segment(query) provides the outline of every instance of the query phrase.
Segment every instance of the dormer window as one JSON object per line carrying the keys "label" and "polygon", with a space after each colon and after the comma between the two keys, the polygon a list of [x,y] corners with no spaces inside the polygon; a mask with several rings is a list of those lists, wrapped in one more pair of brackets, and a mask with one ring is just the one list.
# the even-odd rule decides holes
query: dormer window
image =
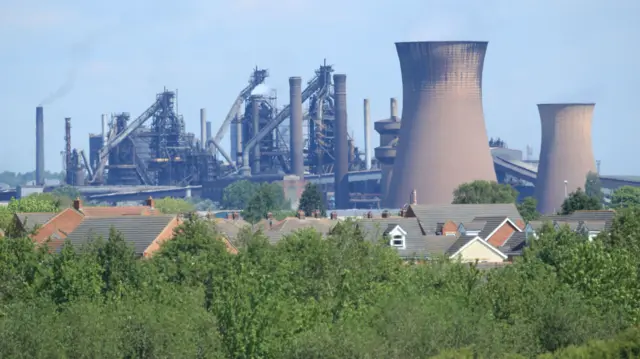
{"label": "dormer window", "polygon": [[396,225],[390,225],[387,230],[386,233],[389,239],[389,245],[396,248],[401,249],[406,249],[406,238],[407,232],[403,230],[400,226]]}

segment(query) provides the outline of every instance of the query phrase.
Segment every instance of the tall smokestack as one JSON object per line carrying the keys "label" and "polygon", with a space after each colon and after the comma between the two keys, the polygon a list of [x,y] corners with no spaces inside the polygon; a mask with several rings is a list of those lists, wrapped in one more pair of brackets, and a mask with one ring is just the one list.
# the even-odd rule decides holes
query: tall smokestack
{"label": "tall smokestack", "polygon": [[44,124],[43,107],[39,105],[36,109],[36,180],[35,178],[36,185],[44,185],[45,181],[44,177],[45,173],[44,148]]}
{"label": "tall smokestack", "polygon": [[210,121],[206,121],[206,138],[208,141],[211,137],[211,131],[212,125]]}
{"label": "tall smokestack", "polygon": [[304,174],[303,143],[303,122],[301,77],[290,77],[289,81],[290,89],[290,148],[291,166],[292,174],[303,178]]}
{"label": "tall smokestack", "polygon": [[370,111],[370,106],[369,99],[364,99],[364,131],[365,153],[365,166],[366,170],[371,170],[371,163],[370,142],[370,128],[371,124]]}
{"label": "tall smokestack", "polygon": [[335,127],[334,131],[335,135],[334,143],[335,147],[334,181],[335,193],[335,200],[336,208],[341,209],[345,209],[349,207],[348,163],[349,154],[347,126],[346,75],[342,74],[335,74],[333,77],[334,82],[335,116]]}
{"label": "tall smokestack", "polygon": [[544,214],[550,214],[560,210],[565,197],[565,190],[567,194],[574,191],[579,187],[584,189],[587,173],[596,171],[596,165],[593,153],[591,135],[592,121],[595,104],[591,103],[567,103],[565,104],[539,104],[538,109],[540,114],[542,135],[536,189],[536,198],[538,202],[538,210]]}
{"label": "tall smokestack", "polygon": [[[260,102],[257,96],[252,96],[251,116],[253,123],[252,127],[253,131],[251,138],[255,138],[259,132],[260,116],[259,110]],[[257,142],[253,149],[253,153],[252,174],[258,174],[260,171],[260,155],[261,157],[260,148],[260,142]]]}
{"label": "tall smokestack", "polygon": [[[389,193],[389,203],[397,208],[406,204],[407,195],[414,189],[420,193],[422,204],[448,204],[452,202],[454,189],[464,183],[476,180],[497,181],[488,143],[482,107],[482,70],[488,42],[405,42],[396,44],[402,74],[403,94],[402,123]],[[453,146],[451,138],[455,132],[456,138],[464,138],[464,144]]]}
{"label": "tall smokestack", "polygon": [[73,180],[75,168],[73,168],[72,163],[71,140],[71,118],[67,117],[65,120],[65,178],[65,182],[69,185],[74,185]]}
{"label": "tall smokestack", "polygon": [[201,148],[206,151],[206,144],[208,139],[207,134],[207,130],[206,123],[207,125],[206,116],[206,109],[201,107],[200,111],[200,115],[201,135]]}

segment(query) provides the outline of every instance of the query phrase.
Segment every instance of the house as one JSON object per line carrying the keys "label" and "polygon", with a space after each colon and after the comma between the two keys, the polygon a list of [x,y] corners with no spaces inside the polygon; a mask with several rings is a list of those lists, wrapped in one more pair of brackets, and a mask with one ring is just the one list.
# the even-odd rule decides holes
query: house
{"label": "house", "polygon": [[425,232],[419,220],[414,217],[392,217],[360,220],[358,224],[364,232],[367,239],[376,242],[382,240],[397,251],[402,259],[431,259],[442,256],[452,259],[458,259],[464,262],[471,262],[475,261],[489,263],[501,263],[508,259],[506,255],[476,234],[438,235]]}
{"label": "house", "polygon": [[615,216],[615,211],[611,210],[586,210],[584,211],[577,211],[567,215],[557,215],[544,217],[537,221],[531,221],[528,225],[533,232],[539,231],[543,227],[545,223],[550,223],[557,229],[564,225],[568,226],[570,230],[583,234],[592,240],[601,232],[610,230],[612,224]]}
{"label": "house", "polygon": [[[458,204],[436,205],[419,205],[413,204],[408,206],[404,217],[410,217],[417,218],[425,232],[429,234],[435,234],[448,231],[452,232],[455,225],[455,231],[460,223],[471,222],[475,218],[480,216],[493,217],[509,217],[519,228],[524,229],[524,224],[515,204]],[[450,228],[445,228],[446,223],[450,223]]]}
{"label": "house", "polygon": [[141,257],[148,257],[152,256],[154,252],[158,250],[163,242],[173,238],[175,228],[181,223],[180,217],[173,215],[155,215],[153,216],[128,216],[106,217],[86,217],[81,222],[66,238],[70,243],[79,248],[93,239],[108,239],[111,229],[117,230],[123,237],[126,243],[132,246],[136,254]]}

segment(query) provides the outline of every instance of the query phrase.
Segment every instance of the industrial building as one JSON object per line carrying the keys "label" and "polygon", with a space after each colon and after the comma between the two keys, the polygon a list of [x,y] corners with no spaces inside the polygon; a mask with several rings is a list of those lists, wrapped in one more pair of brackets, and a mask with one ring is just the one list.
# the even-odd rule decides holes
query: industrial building
{"label": "industrial building", "polygon": [[[280,181],[294,204],[306,181],[320,185],[330,208],[400,208],[410,202],[422,204],[449,204],[456,186],[475,180],[488,180],[511,184],[524,196],[536,195],[542,213],[556,211],[566,194],[583,185],[588,171],[598,171],[591,147],[591,127],[593,104],[555,104],[539,105],[542,130],[542,142],[539,162],[524,160],[521,151],[507,148],[505,142],[488,140],[482,106],[482,75],[488,42],[449,41],[445,42],[402,42],[396,44],[403,86],[402,117],[395,98],[390,99],[390,117],[374,122],[374,129],[379,135],[379,143],[371,159],[371,119],[369,98],[363,102],[365,150],[358,149],[348,132],[347,74],[334,74],[333,66],[324,61],[307,81],[297,75],[289,78],[289,104],[279,107],[276,93],[258,94],[253,92],[269,78],[268,70],[256,67],[232,104],[219,129],[213,133],[206,109],[200,109],[199,136],[186,132],[184,119],[177,111],[177,91],[162,90],[144,113],[134,118],[126,111],[101,116],[101,133],[89,135],[88,157],[81,146],[73,148],[71,134],[72,118],[66,118],[64,159],[67,183],[75,186],[89,198],[111,201],[166,195],[190,196],[194,193],[218,201],[227,185],[241,179],[259,182]],[[40,105],[36,110],[36,186],[44,186],[44,110]],[[640,185],[640,178],[601,176],[603,188],[613,189],[623,185]],[[220,145],[229,132],[230,154]],[[11,191],[4,191],[1,196],[9,196]]]}

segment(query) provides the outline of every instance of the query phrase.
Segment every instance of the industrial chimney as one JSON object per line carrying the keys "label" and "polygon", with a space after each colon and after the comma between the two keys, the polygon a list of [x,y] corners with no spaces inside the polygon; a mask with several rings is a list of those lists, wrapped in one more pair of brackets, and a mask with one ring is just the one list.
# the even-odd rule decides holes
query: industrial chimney
{"label": "industrial chimney", "polygon": [[370,106],[369,99],[364,99],[364,131],[365,153],[365,169],[370,171],[371,167],[370,141],[370,128],[371,124],[370,111]]}
{"label": "industrial chimney", "polygon": [[[246,138],[248,139],[255,138],[260,130],[260,97],[257,95],[251,95],[251,108],[252,130],[252,136]],[[251,169],[251,173],[255,175],[259,173],[261,165],[260,166],[261,148],[259,140],[255,145],[253,149],[253,156]],[[247,166],[247,163],[242,165]]]}
{"label": "industrial chimney", "polygon": [[[488,143],[482,107],[482,72],[488,42],[405,42],[396,44],[402,74],[403,94],[402,123],[389,193],[389,204],[397,209],[406,203],[406,195],[414,189],[420,193],[422,204],[451,204],[454,189],[464,183],[476,180],[497,181]],[[454,140],[462,138],[464,142],[456,145]]]}
{"label": "industrial chimney", "polygon": [[39,105],[36,109],[36,177],[35,179],[36,185],[45,185],[44,173],[45,169],[44,154],[44,128],[43,107]]}
{"label": "industrial chimney", "polygon": [[65,180],[66,184],[70,185],[74,185],[73,177],[74,179],[74,171],[76,170],[72,165],[71,137],[71,118],[67,117],[65,120]]}
{"label": "industrial chimney", "polygon": [[335,116],[335,130],[334,128],[335,137],[334,141],[335,145],[334,183],[336,208],[341,209],[345,209],[349,207],[348,163],[349,154],[347,126],[346,75],[342,74],[336,74],[333,76],[334,84]]}
{"label": "industrial chimney", "polygon": [[106,143],[107,129],[106,131],[107,125],[107,116],[106,114],[102,114],[101,117],[101,134],[103,142],[104,143]]}
{"label": "industrial chimney", "polygon": [[302,179],[304,175],[303,141],[303,123],[302,100],[301,77],[290,77],[289,81],[290,89],[290,146],[291,168],[292,174],[298,176]]}
{"label": "industrial chimney", "polygon": [[539,104],[538,109],[540,114],[542,135],[536,189],[536,198],[538,202],[538,210],[544,214],[552,214],[560,209],[566,194],[574,191],[579,187],[584,189],[587,173],[596,171],[596,165],[592,148],[591,131],[593,114],[595,103],[567,103],[565,104]]}
{"label": "industrial chimney", "polygon": [[380,135],[380,146],[374,149],[376,158],[380,163],[381,171],[380,190],[382,201],[381,205],[388,208],[388,191],[393,172],[393,168],[396,156],[396,147],[395,142],[397,142],[401,125],[397,110],[397,100],[394,98],[390,98],[390,118],[374,122],[374,128]]}
{"label": "industrial chimney", "polygon": [[207,145],[207,139],[208,141],[207,132],[206,109],[205,108],[201,108],[200,111],[200,115],[201,135],[201,148],[206,151]]}

